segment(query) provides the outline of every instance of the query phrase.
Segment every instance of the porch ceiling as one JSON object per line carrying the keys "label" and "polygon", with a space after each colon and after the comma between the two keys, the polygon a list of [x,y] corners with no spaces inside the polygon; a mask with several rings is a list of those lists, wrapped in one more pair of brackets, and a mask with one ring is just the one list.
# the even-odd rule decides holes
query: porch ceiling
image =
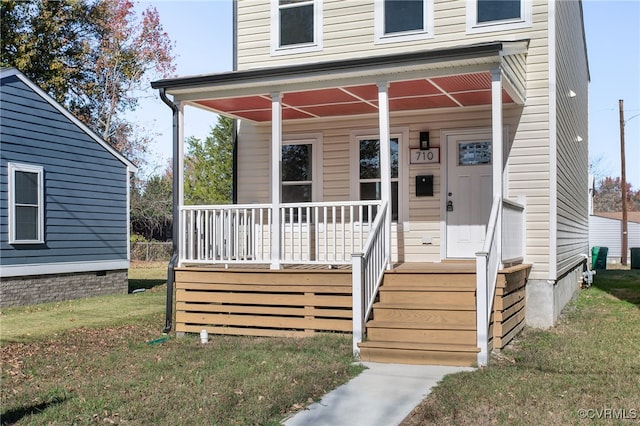
{"label": "porch ceiling", "polygon": [[272,121],[272,93],[281,93],[282,119],[288,120],[378,113],[378,83],[387,82],[390,112],[444,108],[460,108],[491,104],[491,73],[498,69],[502,74],[502,102],[523,104],[526,97],[526,58],[528,40],[507,42],[497,42],[443,49],[277,67],[246,70],[154,81],[151,86],[174,96],[174,100],[233,117],[258,122]]}
{"label": "porch ceiling", "polygon": [[[491,74],[487,71],[474,73],[391,82],[389,86],[389,106],[391,111],[404,111],[437,108],[465,107],[491,104]],[[366,114],[378,112],[378,90],[376,84],[363,84],[365,85],[343,86],[283,93],[282,102],[282,116],[284,120]],[[259,122],[271,121],[271,98],[269,93],[255,95],[198,100],[191,103],[201,107],[238,118]],[[511,96],[503,89],[502,97],[503,103],[513,103]]]}

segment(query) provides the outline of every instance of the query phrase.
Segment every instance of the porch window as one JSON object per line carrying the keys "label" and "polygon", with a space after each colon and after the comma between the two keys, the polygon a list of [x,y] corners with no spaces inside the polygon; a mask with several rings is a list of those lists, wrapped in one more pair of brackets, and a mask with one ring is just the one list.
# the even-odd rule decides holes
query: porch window
{"label": "porch window", "polygon": [[43,167],[13,163],[8,163],[9,222],[9,244],[35,244],[44,242],[44,202],[43,179]]}
{"label": "porch window", "polygon": [[467,32],[472,33],[514,29],[527,27],[531,26],[532,19],[531,0],[467,0]]}
{"label": "porch window", "polygon": [[321,0],[272,0],[273,20],[274,26],[272,29],[272,54],[292,53],[301,51],[318,50],[321,48],[321,39],[320,35],[321,19]]}
{"label": "porch window", "polygon": [[[361,200],[381,200],[381,192],[380,149],[380,143],[379,139],[363,139],[359,139],[359,188]],[[398,138],[393,138],[390,140],[391,150],[390,156],[391,166],[391,195],[392,221],[398,221],[398,191],[399,159]]]}
{"label": "porch window", "polygon": [[312,144],[303,143],[282,145],[282,202],[287,203],[312,202],[312,180],[313,172],[312,149]]}
{"label": "porch window", "polygon": [[376,43],[383,43],[421,39],[432,37],[433,33],[433,0],[376,0],[375,7],[375,30]]}

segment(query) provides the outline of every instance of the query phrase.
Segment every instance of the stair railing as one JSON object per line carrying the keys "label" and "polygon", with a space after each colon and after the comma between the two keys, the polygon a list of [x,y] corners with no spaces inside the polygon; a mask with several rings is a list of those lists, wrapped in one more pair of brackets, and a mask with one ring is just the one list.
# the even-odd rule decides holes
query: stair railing
{"label": "stair railing", "polygon": [[489,324],[492,310],[496,287],[498,271],[501,263],[501,246],[500,248],[501,237],[500,233],[501,227],[501,212],[502,200],[500,196],[495,196],[493,202],[484,243],[483,250],[476,253],[476,286],[477,344],[480,350],[478,354],[478,366],[485,366],[488,362],[488,356]]}
{"label": "stair railing", "polygon": [[388,211],[388,203],[385,203],[380,209],[373,223],[372,228],[361,252],[352,254],[352,304],[353,326],[353,352],[355,356],[359,355],[358,343],[362,341],[364,333],[364,326],[372,310],[373,305],[389,261],[386,249],[388,237],[385,224]]}

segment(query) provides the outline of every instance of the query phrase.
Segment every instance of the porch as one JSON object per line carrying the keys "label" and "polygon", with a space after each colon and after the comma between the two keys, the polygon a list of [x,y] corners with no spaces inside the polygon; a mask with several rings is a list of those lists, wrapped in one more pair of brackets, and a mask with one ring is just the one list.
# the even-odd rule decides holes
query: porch
{"label": "porch", "polygon": [[[331,269],[319,266],[287,265],[282,269],[273,270],[266,264],[242,265],[183,266],[176,270],[175,328],[177,333],[198,333],[204,328],[211,334],[292,337],[302,337],[321,332],[353,333],[353,303],[352,267],[342,266]],[[366,340],[356,343],[362,360],[367,361],[415,364],[472,365],[478,362],[476,307],[476,277],[474,261],[456,262],[395,264],[391,270],[386,271],[371,316],[365,324]],[[530,265],[522,265],[502,269],[498,274],[488,336],[488,350],[504,348],[524,326],[526,278]]]}
{"label": "porch", "polygon": [[[355,353],[363,360],[400,363],[467,365],[486,363],[487,351],[503,348],[524,325],[526,276],[530,267],[523,264],[524,206],[496,198],[486,233],[485,249],[473,259],[432,262],[392,262],[391,257],[398,257],[397,228],[386,232],[387,207],[379,201],[283,204],[277,213],[271,205],[183,206],[180,216],[181,252],[175,275],[175,329],[178,333],[206,331],[212,334],[301,337],[320,332],[352,333]],[[274,227],[271,219],[275,213],[283,219],[279,227]],[[498,218],[502,218],[500,234],[509,237],[496,239]]]}

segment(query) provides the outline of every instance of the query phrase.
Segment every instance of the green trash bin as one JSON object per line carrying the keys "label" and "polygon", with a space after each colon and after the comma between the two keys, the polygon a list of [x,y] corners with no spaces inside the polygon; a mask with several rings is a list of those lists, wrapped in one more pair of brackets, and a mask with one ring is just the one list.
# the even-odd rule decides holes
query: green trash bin
{"label": "green trash bin", "polygon": [[599,247],[599,248],[596,260],[595,269],[598,270],[606,270],[607,262],[608,251],[608,247]]}
{"label": "green trash bin", "polygon": [[631,269],[640,269],[640,247],[630,248],[631,254]]}
{"label": "green trash bin", "polygon": [[594,270],[596,269],[596,264],[599,251],[600,247],[598,246],[593,246],[591,252],[591,269]]}

